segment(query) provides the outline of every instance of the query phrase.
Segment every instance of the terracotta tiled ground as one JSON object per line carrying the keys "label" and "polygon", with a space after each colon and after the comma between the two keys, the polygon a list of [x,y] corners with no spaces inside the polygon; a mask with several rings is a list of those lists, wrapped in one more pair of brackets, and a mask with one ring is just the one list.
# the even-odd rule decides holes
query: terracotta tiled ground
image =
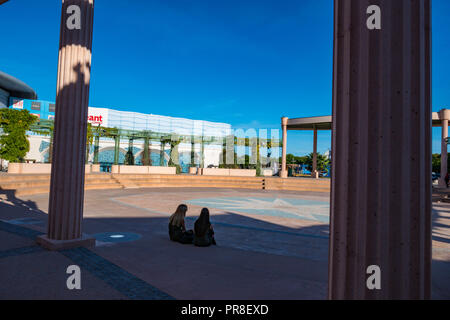
{"label": "terracotta tiled ground", "polygon": [[[35,247],[32,233],[25,236],[10,226],[17,226],[18,230],[32,230],[45,233],[48,195],[39,195],[16,199],[12,193],[0,195],[0,219],[7,223],[0,231],[0,298],[47,299],[150,299],[154,298],[201,299],[322,299],[326,297],[327,280],[328,226],[323,217],[310,214],[323,212],[329,198],[329,194],[300,192],[215,189],[131,189],[121,190],[87,191],[85,201],[84,232],[99,237],[98,246],[88,251],[71,251],[67,253],[48,252]],[[189,205],[187,225],[191,228],[203,205],[208,202],[216,234],[218,247],[201,248],[169,242],[167,234],[167,218],[181,202]],[[450,298],[450,231],[450,205],[435,205],[433,243],[433,298]],[[82,291],[65,289],[66,269],[69,264],[81,264],[82,276]]]}

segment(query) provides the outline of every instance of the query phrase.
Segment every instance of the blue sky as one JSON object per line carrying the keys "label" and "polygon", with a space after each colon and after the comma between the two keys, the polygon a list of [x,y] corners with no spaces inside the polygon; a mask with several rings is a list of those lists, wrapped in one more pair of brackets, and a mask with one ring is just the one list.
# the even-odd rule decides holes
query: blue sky
{"label": "blue sky", "polygon": [[[280,116],[301,117],[331,114],[333,0],[303,0],[293,1],[265,0],[190,1],[184,0],[157,1],[153,0],[96,0],[90,102],[91,106],[231,123],[236,128],[280,128]],[[61,0],[11,0],[0,8],[0,25],[3,45],[0,51],[0,69],[26,82],[37,91],[40,99],[51,100],[55,99]],[[450,0],[433,0],[433,112],[450,106],[450,23]],[[312,152],[312,133],[289,132],[288,152],[300,155]],[[323,152],[331,146],[331,133],[319,133],[319,151]],[[433,153],[440,150],[439,129],[433,129]]]}

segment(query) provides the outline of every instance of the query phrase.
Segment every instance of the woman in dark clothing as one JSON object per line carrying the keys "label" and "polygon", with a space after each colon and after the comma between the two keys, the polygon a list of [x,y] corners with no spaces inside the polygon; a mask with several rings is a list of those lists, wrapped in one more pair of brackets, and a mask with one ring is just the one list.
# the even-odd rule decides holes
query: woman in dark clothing
{"label": "woman in dark clothing", "polygon": [[191,244],[193,240],[193,230],[186,231],[184,217],[185,219],[186,212],[188,208],[185,204],[180,204],[175,213],[170,216],[169,221],[169,234],[170,240],[178,242],[185,244]]}
{"label": "woman in dark clothing", "polygon": [[209,246],[212,244],[216,245],[213,228],[210,222],[210,216],[208,208],[203,208],[199,217],[195,223],[194,231],[194,243],[196,246],[200,246],[204,247]]}

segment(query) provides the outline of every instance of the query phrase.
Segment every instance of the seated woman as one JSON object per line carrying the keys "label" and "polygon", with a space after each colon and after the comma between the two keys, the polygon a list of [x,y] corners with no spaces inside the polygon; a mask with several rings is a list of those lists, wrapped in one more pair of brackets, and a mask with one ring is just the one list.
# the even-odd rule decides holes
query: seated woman
{"label": "seated woman", "polygon": [[210,246],[212,244],[216,245],[213,228],[210,222],[210,214],[208,208],[203,208],[201,212],[200,216],[195,223],[194,232],[195,230],[194,237],[194,245],[204,247]]}
{"label": "seated woman", "polygon": [[170,216],[169,221],[169,234],[170,240],[178,242],[185,244],[191,244],[193,240],[193,230],[186,231],[184,218],[188,209],[185,204],[180,204],[175,213]]}

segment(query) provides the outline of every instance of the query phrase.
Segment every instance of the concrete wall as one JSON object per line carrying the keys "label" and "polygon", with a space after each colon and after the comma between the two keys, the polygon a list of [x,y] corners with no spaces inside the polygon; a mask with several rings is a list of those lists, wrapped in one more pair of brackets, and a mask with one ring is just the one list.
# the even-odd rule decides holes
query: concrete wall
{"label": "concrete wall", "polygon": [[[51,174],[51,164],[37,163],[9,163],[8,168],[8,173],[15,174]],[[86,174],[92,173],[96,173],[100,172],[100,165],[86,165],[85,170]]]}
{"label": "concrete wall", "polygon": [[15,174],[50,174],[51,172],[51,164],[29,163],[9,163],[8,168],[8,173]]}
{"label": "concrete wall", "polygon": [[111,171],[111,173],[116,174],[169,174],[173,175],[176,174],[176,169],[175,167],[171,167],[149,166],[137,166],[117,165],[113,165]]}
{"label": "concrete wall", "polygon": [[232,169],[210,168],[204,168],[201,170],[201,174],[207,176],[235,176],[248,177],[252,177],[256,176],[256,170],[252,169]]}

